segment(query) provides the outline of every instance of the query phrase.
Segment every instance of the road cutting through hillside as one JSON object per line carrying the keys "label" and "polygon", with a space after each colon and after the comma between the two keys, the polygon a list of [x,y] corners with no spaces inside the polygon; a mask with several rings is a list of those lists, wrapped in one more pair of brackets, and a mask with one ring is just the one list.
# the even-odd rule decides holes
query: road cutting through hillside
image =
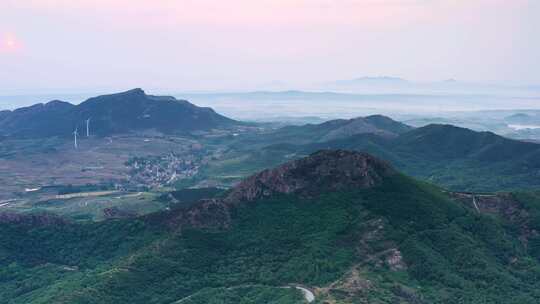
{"label": "road cutting through hillside", "polygon": [[480,214],[480,210],[476,202],[475,196],[473,194],[472,199],[472,201],[474,206],[478,213],[479,212]]}
{"label": "road cutting through hillside", "polygon": [[[311,303],[315,301],[315,296],[313,292],[307,288],[299,285],[289,285],[291,286],[286,286],[276,287],[278,288],[282,288],[287,289],[294,288],[301,291],[303,296],[307,303]],[[171,304],[178,304],[183,303],[183,302],[188,300],[197,294],[199,292],[197,292],[193,294],[183,298]],[[241,288],[251,287],[262,286],[260,285],[242,285],[238,286],[225,288],[229,290]]]}
{"label": "road cutting through hillside", "polygon": [[306,301],[309,303],[313,302],[315,299],[315,297],[314,293],[310,290],[306,288],[299,286],[294,286],[294,287],[302,292]]}

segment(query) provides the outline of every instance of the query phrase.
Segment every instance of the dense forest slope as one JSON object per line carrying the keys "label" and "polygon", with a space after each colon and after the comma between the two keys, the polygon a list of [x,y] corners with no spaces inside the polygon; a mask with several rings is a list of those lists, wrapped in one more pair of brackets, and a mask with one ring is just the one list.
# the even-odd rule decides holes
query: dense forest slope
{"label": "dense forest slope", "polygon": [[0,215],[0,299],[6,303],[305,303],[300,292],[284,286],[301,285],[315,292],[317,303],[538,303],[540,299],[539,228],[540,194],[524,193],[473,197],[469,194],[452,193],[402,175],[385,162],[363,152],[322,151],[253,176],[219,197],[203,200],[193,205],[133,219],[110,220],[98,223],[74,223],[51,216],[39,215]]}

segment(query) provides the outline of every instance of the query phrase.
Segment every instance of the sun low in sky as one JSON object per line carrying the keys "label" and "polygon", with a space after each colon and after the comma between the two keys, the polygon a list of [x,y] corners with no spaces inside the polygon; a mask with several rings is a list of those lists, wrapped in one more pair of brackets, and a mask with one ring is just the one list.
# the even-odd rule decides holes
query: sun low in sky
{"label": "sun low in sky", "polygon": [[215,0],[1,0],[0,5],[0,33],[6,31],[9,35],[2,36],[0,59],[0,86],[24,90],[30,88],[134,87],[162,87],[189,90],[229,90],[258,87],[266,83],[286,83],[292,85],[376,75],[395,76],[418,81],[434,81],[446,79],[474,82],[524,84],[540,83],[540,1],[532,0]]}
{"label": "sun low in sky", "polygon": [[4,53],[11,52],[15,52],[20,51],[21,47],[21,43],[15,38],[13,34],[5,34],[1,39],[0,48],[0,52],[6,52]]}

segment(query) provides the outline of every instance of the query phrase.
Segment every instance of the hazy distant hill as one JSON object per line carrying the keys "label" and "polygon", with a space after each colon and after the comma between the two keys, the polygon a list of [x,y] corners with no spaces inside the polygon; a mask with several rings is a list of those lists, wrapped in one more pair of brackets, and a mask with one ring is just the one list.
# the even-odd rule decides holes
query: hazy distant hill
{"label": "hazy distant hill", "polygon": [[510,115],[504,118],[505,121],[511,124],[537,125],[540,124],[540,115],[534,115],[522,113],[515,113],[517,114]]}
{"label": "hazy distant hill", "polygon": [[344,87],[348,87],[363,86],[372,87],[376,89],[382,86],[382,87],[391,86],[399,88],[411,85],[411,83],[404,79],[398,77],[382,76],[377,77],[361,77],[353,79],[344,80],[340,80],[326,84],[329,85],[333,85],[338,87],[342,86]]}
{"label": "hazy distant hill", "polygon": [[93,303],[220,304],[251,303],[301,304],[307,301],[299,291],[285,286],[302,286],[314,291],[316,303],[366,303],[441,304],[454,303],[539,304],[540,239],[535,231],[540,228],[540,195],[533,193],[516,193],[474,197],[467,194],[452,193],[402,175],[385,162],[365,153],[326,150],[253,175],[221,197],[200,201],[186,208],[176,208],[142,217],[91,223],[72,222],[49,215],[0,214],[0,297],[5,303],[18,304],[56,303],[61,304]]}
{"label": "hazy distant hill", "polygon": [[44,104],[37,104],[32,106],[4,112],[0,115],[0,134],[10,136],[33,137],[58,136],[69,136],[77,127],[81,135],[86,132],[85,120],[90,119],[90,129],[92,134],[101,136],[110,134],[152,129],[165,133],[186,132],[197,130],[207,130],[213,128],[234,125],[235,121],[218,114],[209,108],[198,107],[184,100],[178,100],[172,97],[147,95],[142,89],[136,89],[125,92],[91,98],[77,105],[59,101],[54,101]]}
{"label": "hazy distant hill", "polygon": [[413,128],[404,124],[393,120],[388,117],[380,115],[372,115],[372,116],[353,118],[348,120],[344,119],[331,120],[320,124],[309,124],[301,126],[289,126],[281,128],[272,133],[267,135],[261,139],[268,143],[294,143],[296,144],[314,142],[323,142],[345,138],[359,134],[376,134],[385,137],[395,137],[402,133],[412,130]]}

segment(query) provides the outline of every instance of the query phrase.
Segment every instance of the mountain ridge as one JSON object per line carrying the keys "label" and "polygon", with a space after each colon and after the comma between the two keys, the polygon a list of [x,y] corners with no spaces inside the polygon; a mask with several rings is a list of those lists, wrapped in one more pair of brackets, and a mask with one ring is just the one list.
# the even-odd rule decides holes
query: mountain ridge
{"label": "mountain ridge", "polygon": [[296,144],[312,142],[324,142],[346,138],[358,134],[377,134],[384,137],[396,137],[400,134],[413,129],[414,128],[407,125],[393,120],[387,116],[379,115],[370,115],[370,116],[351,118],[353,119],[339,119],[331,120],[318,124],[308,124],[301,126],[289,126],[283,127],[270,134],[266,134],[264,138],[271,143],[292,143]]}
{"label": "mountain ridge", "polygon": [[103,136],[140,130],[153,129],[164,133],[187,132],[198,130],[208,130],[213,128],[230,126],[238,124],[239,122],[218,114],[212,108],[198,107],[185,100],[179,100],[170,96],[159,96],[147,95],[142,89],[138,88],[123,92],[93,97],[77,105],[56,100],[10,111],[4,111],[0,116],[0,134],[7,136],[28,137],[70,136],[75,129],[84,130],[86,127],[85,120],[90,119],[91,130],[93,135]]}
{"label": "mountain ridge", "polygon": [[[243,167],[256,171],[270,165],[277,165],[290,159],[301,157],[322,149],[343,149],[367,152],[390,162],[393,166],[409,175],[436,183],[456,191],[487,191],[510,190],[521,188],[531,189],[540,186],[538,177],[540,173],[540,144],[510,139],[488,132],[478,132],[450,125],[433,124],[422,127],[402,130],[391,136],[381,136],[380,132],[361,132],[350,135],[345,132],[344,136],[326,140],[325,136],[331,131],[347,124],[347,120],[333,120],[321,124],[287,127],[278,130],[274,133],[262,135],[255,138],[248,138],[235,144],[238,150],[232,157],[244,156]],[[227,170],[231,173],[235,169],[225,166],[211,172],[218,175]]]}

